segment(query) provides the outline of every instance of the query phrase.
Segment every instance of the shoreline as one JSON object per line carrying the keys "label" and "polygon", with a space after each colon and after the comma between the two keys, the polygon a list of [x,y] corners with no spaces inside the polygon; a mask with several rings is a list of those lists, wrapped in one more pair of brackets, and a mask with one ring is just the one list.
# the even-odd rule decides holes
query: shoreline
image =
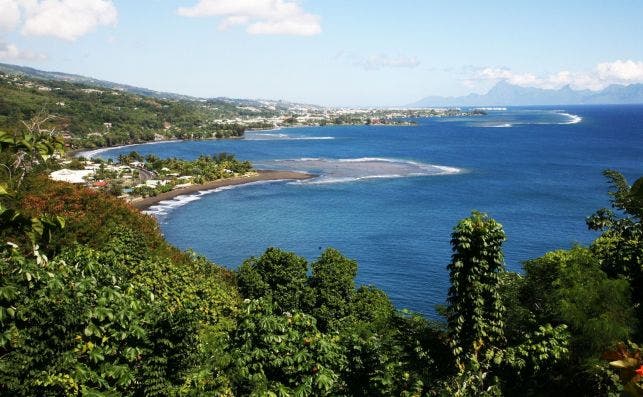
{"label": "shoreline", "polygon": [[[245,139],[245,133],[244,136],[239,136],[223,138],[214,138],[216,137],[197,139],[181,139],[177,138],[171,139],[155,140],[136,143],[128,143],[120,145],[108,146],[90,149],[91,148],[79,148],[68,150],[64,153],[70,157],[84,157],[90,159],[101,153],[112,150],[142,145],[147,145],[182,142],[195,141],[230,140],[241,140]],[[299,128],[330,127],[355,126],[388,127],[398,126],[407,127],[414,127],[418,124],[373,124],[369,125],[363,124],[328,124],[323,126],[302,124],[302,125],[277,126],[273,128],[267,128],[249,129],[245,131],[251,133],[277,131],[281,130]]]}
{"label": "shoreline", "polygon": [[265,181],[294,180],[304,180],[314,178],[315,175],[302,172],[273,170],[258,170],[256,175],[236,177],[216,180],[205,183],[206,184],[193,185],[163,193],[155,196],[129,201],[129,204],[142,211],[162,201],[170,200],[178,196],[191,194],[207,190],[213,190],[221,187],[241,185],[254,182]]}
{"label": "shoreline", "polygon": [[[147,145],[182,142],[186,140],[180,139],[166,139],[168,140],[149,141],[145,142],[102,147],[98,148],[91,149],[83,148],[75,149],[67,151],[66,154],[71,157],[84,157],[88,159],[92,159],[97,155],[104,152],[112,150],[117,149],[142,145]],[[214,139],[221,139],[219,138],[211,138]]]}

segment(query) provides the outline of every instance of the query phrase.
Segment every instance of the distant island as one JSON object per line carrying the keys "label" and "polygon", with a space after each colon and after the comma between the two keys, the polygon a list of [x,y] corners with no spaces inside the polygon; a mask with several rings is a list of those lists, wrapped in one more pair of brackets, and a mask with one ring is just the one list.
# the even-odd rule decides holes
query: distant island
{"label": "distant island", "polygon": [[437,106],[448,107],[471,106],[519,106],[542,105],[575,105],[598,104],[643,104],[643,84],[619,85],[611,85],[600,91],[580,90],[573,90],[569,85],[557,90],[551,89],[544,89],[512,85],[504,81],[500,81],[485,94],[471,94],[466,96],[454,97],[428,96],[407,106],[412,107],[426,107]]}

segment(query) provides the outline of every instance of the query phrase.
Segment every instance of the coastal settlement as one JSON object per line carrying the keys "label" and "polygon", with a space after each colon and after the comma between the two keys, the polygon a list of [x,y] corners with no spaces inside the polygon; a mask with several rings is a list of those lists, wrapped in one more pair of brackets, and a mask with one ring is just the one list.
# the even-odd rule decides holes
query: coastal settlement
{"label": "coastal settlement", "polygon": [[172,191],[180,190],[195,186],[200,186],[215,181],[221,180],[257,177],[259,174],[248,161],[239,161],[232,154],[222,153],[211,156],[202,155],[194,161],[190,161],[173,158],[163,159],[153,155],[143,156],[136,152],[132,152],[126,155],[122,155],[115,161],[111,160],[76,158],[64,160],[60,162],[62,168],[51,173],[51,179],[84,185],[126,199],[134,204],[138,201]]}

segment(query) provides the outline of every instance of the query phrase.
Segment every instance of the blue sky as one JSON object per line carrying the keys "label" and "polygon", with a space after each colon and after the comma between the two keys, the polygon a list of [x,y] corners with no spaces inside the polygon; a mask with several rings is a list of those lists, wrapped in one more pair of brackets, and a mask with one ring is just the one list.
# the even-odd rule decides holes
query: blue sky
{"label": "blue sky", "polygon": [[589,1],[458,1],[257,0],[0,0],[0,61],[44,69],[75,73],[154,89],[206,97],[217,96],[282,99],[328,105],[372,106],[403,105],[429,95],[460,95],[487,90],[503,79],[513,84],[555,89],[568,84],[577,89],[599,89],[611,84],[643,83],[643,2],[639,0]]}

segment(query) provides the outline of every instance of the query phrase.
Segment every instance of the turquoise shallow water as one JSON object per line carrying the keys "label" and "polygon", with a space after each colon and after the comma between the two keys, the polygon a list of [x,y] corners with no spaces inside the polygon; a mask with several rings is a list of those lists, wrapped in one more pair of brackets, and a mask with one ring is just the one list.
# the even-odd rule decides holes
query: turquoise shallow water
{"label": "turquoise shallow water", "polygon": [[521,261],[541,255],[549,250],[588,243],[596,236],[585,229],[584,218],[598,208],[608,206],[607,185],[600,172],[607,168],[617,169],[631,179],[643,175],[643,106],[583,107],[512,109],[474,118],[420,119],[417,127],[373,127],[361,126],[300,128],[250,133],[245,140],[179,142],[136,146],[106,151],[100,156],[107,157],[134,150],[144,153],[188,158],[225,151],[254,162],[259,168],[303,170],[321,175],[304,183],[280,182],[256,184],[181,198],[151,208],[169,241],[182,249],[191,248],[216,262],[235,268],[247,257],[259,255],[269,246],[282,247],[313,260],[328,245],[359,261],[358,283],[374,284],[388,292],[397,305],[434,316],[434,305],[444,302],[448,285],[446,266],[450,259],[450,233],[453,226],[473,209],[487,212],[503,224],[508,237],[505,247],[507,268],[519,271]]}

